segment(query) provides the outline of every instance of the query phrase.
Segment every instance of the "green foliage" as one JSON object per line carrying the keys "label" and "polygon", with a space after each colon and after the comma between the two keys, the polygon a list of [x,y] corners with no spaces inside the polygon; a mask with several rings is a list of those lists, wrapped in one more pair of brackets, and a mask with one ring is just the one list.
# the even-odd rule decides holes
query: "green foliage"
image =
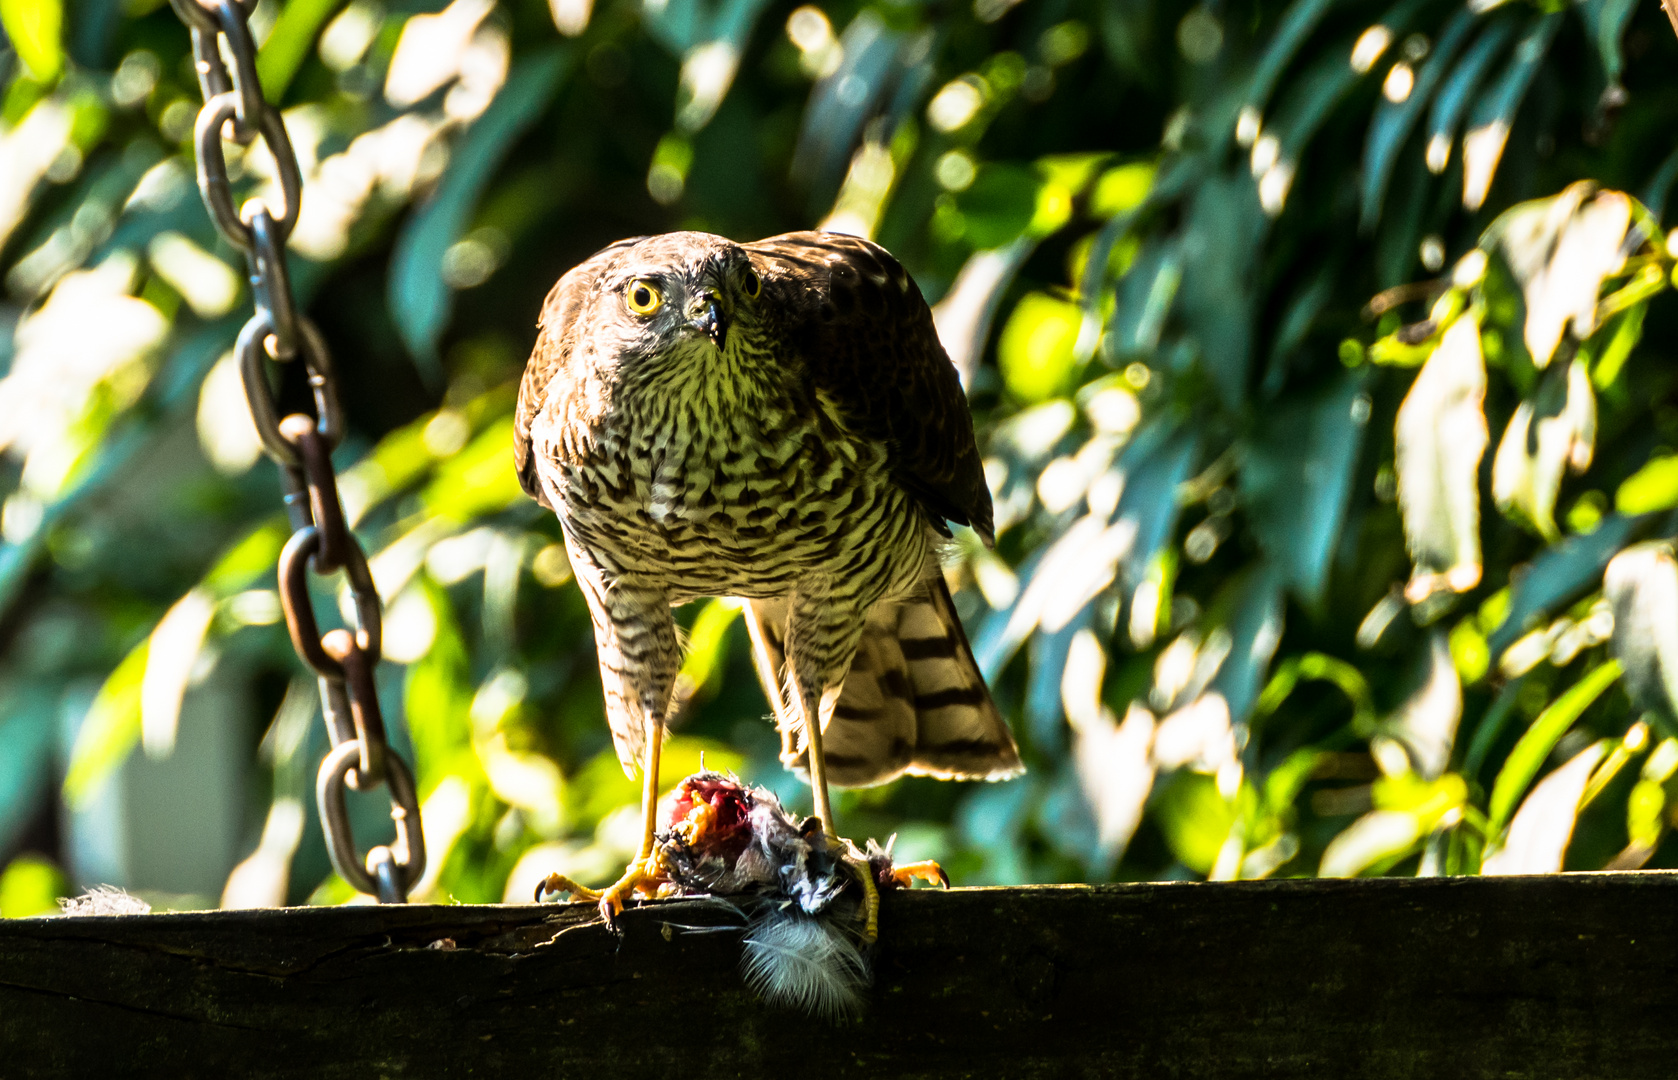
{"label": "green foliage", "polygon": [[[464,900],[520,898],[548,869],[606,879],[632,848],[634,788],[605,735],[590,626],[552,519],[519,491],[509,455],[514,389],[547,288],[605,242],[679,227],[750,238],[821,223],[872,233],[915,273],[967,383],[997,505],[997,550],[961,539],[947,572],[981,663],[1020,738],[1030,775],[996,788],[909,780],[840,798],[839,819],[856,835],[901,833],[901,852],[943,858],[961,882],[1561,869],[1570,852],[1619,851],[1613,866],[1669,865],[1678,651],[1674,518],[1673,242],[1658,219],[1678,167],[1670,148],[1678,42],[1654,5],[1399,1],[1383,12],[1317,0],[1182,8],[1151,0],[925,6],[851,0],[822,9],[759,0],[400,6],[295,0],[258,6],[259,67],[305,163],[303,219],[292,241],[295,286],[333,346],[353,431],[339,452],[345,501],[387,606],[383,699],[392,731],[415,762],[431,861],[423,895]],[[0,173],[0,851],[8,851],[54,771],[84,801],[137,745],[168,754],[181,698],[209,682],[251,702],[253,814],[247,844],[305,803],[324,738],[279,618],[272,564],[284,534],[273,467],[260,460],[228,353],[247,306],[236,254],[217,241],[192,188],[191,125],[197,106],[185,32],[166,5],[94,8],[0,0]],[[689,608],[683,719],[664,756],[669,783],[703,759],[808,804],[785,772],[733,608],[714,602]],[[344,901],[311,823],[271,864],[290,900]],[[241,195],[262,188],[271,169],[257,152],[231,155]],[[305,400],[296,371],[279,367],[281,400]]]}
{"label": "green foliage", "polygon": [[0,874],[0,917],[17,918],[56,913],[58,909],[57,898],[66,894],[68,889],[62,873],[48,860],[34,856],[20,856],[10,862]]}

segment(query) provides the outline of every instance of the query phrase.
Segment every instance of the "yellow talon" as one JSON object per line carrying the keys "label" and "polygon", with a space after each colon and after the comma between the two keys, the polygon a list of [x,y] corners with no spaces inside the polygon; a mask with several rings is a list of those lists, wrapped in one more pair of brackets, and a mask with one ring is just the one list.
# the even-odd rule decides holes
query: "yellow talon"
{"label": "yellow talon", "polygon": [[652,858],[632,862],[619,880],[601,891],[582,886],[561,874],[551,874],[538,885],[535,897],[539,903],[543,896],[550,893],[569,892],[575,901],[596,902],[603,919],[609,927],[615,926],[615,917],[623,911],[625,901],[638,892],[647,896],[654,896],[667,879]]}
{"label": "yellow talon", "polygon": [[535,890],[534,898],[537,903],[541,903],[547,894],[568,893],[572,895],[574,901],[594,901],[599,899],[601,892],[579,884],[568,877],[558,873],[551,873],[538,884]]}
{"label": "yellow talon", "polygon": [[914,880],[921,880],[949,889],[950,883],[948,875],[935,860],[923,861],[895,866],[890,873],[892,877],[902,888],[910,888]]}

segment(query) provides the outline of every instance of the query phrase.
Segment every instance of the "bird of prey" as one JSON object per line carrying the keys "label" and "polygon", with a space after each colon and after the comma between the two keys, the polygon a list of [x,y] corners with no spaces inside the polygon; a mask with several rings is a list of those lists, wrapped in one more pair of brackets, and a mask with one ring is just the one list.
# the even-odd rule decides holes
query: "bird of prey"
{"label": "bird of prey", "polygon": [[[558,517],[572,566],[591,613],[609,724],[625,772],[642,771],[644,832],[639,855],[615,884],[597,892],[554,873],[543,889],[598,901],[608,921],[635,892],[651,893],[661,881],[655,858],[659,756],[681,655],[671,607],[701,596],[742,599],[757,669],[782,735],[782,762],[808,776],[821,828],[839,844],[826,785],[873,785],[907,773],[954,779],[1004,779],[1023,771],[1017,749],[982,680],[940,571],[938,549],[954,521],[993,541],[992,508],[963,392],[919,289],[897,260],[873,242],[847,235],[801,231],[743,245],[703,232],[678,232],[613,243],[564,275],[546,298],[514,418],[516,465],[523,488]],[[871,874],[857,874],[872,899]]]}

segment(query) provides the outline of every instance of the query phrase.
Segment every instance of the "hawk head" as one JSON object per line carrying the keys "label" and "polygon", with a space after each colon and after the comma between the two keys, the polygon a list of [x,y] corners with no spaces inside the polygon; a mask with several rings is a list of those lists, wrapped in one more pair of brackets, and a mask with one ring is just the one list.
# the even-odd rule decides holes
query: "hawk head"
{"label": "hawk head", "polygon": [[619,357],[707,360],[727,350],[731,341],[754,338],[761,324],[759,303],[764,293],[764,279],[743,247],[716,235],[698,232],[676,232],[643,239],[622,251],[600,279],[594,303],[593,333],[617,339]]}

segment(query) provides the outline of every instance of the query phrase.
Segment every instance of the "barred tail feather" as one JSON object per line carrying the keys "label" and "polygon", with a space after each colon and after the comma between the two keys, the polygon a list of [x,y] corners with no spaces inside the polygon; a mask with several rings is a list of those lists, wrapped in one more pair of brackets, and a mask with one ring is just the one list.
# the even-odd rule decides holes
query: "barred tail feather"
{"label": "barred tail feather", "polygon": [[[1024,772],[1015,743],[983,680],[941,574],[934,573],[920,593],[900,602],[879,604],[872,610],[841,692],[823,724],[828,779],[837,786],[855,787],[883,783],[906,773],[948,779],[1002,780]],[[758,672],[782,733],[782,762],[801,773],[806,771],[797,715],[784,683],[786,602],[753,600],[747,605],[747,622]]]}

